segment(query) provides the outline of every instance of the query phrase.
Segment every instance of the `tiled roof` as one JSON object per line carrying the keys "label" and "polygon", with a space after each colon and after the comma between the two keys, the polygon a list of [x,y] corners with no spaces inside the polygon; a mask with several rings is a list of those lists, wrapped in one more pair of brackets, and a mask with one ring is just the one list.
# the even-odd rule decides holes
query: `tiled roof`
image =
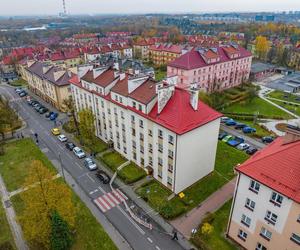
{"label": "tiled roof", "polygon": [[283,144],[283,137],[280,137],[272,143],[257,153],[236,169],[240,172],[254,179],[276,191],[290,198],[299,203],[300,203],[300,141],[293,142],[288,144]]}
{"label": "tiled roof", "polygon": [[[199,51],[195,50],[192,50],[186,53],[168,64],[168,66],[184,69],[188,70],[193,69],[199,68],[219,63],[234,60],[230,58],[229,58],[223,47],[219,47],[215,49],[217,49],[218,55],[220,57],[220,61],[211,64],[207,64],[201,55]],[[238,58],[250,57],[253,54],[240,46],[238,48],[240,55]],[[213,54],[212,50],[210,54],[209,52],[209,56],[210,58]]]}
{"label": "tiled roof", "polygon": [[178,45],[168,44],[161,44],[157,45],[154,45],[150,46],[149,50],[159,51],[163,51],[173,53],[181,54],[182,52],[182,46]]}
{"label": "tiled roof", "polygon": [[110,69],[108,69],[100,75],[94,79],[93,75],[93,71],[89,71],[81,78],[84,80],[88,82],[92,82],[104,88],[106,87],[113,82],[116,78],[114,74],[114,70]]}
{"label": "tiled roof", "polygon": [[126,74],[125,78],[122,80],[121,81],[119,80],[116,84],[111,90],[112,91],[123,96],[127,96],[128,94],[128,75]]}
{"label": "tiled roof", "polygon": [[139,102],[144,104],[148,104],[151,101],[156,97],[156,82],[155,82],[151,79],[149,79],[146,81],[140,86],[131,93],[130,92],[129,97]]}

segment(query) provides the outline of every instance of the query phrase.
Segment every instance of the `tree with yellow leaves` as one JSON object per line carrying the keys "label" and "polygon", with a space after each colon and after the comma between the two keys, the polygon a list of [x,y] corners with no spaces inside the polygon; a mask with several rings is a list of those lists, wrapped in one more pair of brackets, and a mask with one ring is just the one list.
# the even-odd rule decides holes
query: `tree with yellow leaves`
{"label": "tree with yellow leaves", "polygon": [[262,36],[257,36],[256,39],[256,52],[259,58],[263,60],[265,60],[268,52],[270,48],[269,42],[266,37]]}
{"label": "tree with yellow leaves", "polygon": [[212,225],[206,222],[202,225],[201,230],[201,234],[206,237],[207,237],[212,233],[214,228],[213,227]]}
{"label": "tree with yellow leaves", "polygon": [[42,162],[35,160],[30,164],[30,168],[28,176],[25,181],[24,188],[29,189],[21,193],[21,198],[24,204],[24,210],[19,219],[23,229],[26,240],[32,244],[36,245],[41,249],[50,249],[51,222],[53,212],[58,213],[65,222],[72,228],[75,226],[75,210],[72,199],[72,192],[64,183],[54,178],[53,171],[51,171],[44,166]]}

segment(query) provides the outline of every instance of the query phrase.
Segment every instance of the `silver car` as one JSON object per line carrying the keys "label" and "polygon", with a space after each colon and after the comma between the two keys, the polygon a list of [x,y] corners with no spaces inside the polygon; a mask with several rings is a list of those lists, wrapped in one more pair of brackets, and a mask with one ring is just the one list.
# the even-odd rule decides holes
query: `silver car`
{"label": "silver car", "polygon": [[73,148],[73,152],[79,159],[80,157],[80,159],[85,157],[85,154],[83,150],[78,147],[74,147],[76,148]]}
{"label": "silver car", "polygon": [[240,144],[236,147],[236,148],[240,150],[245,150],[249,148],[250,146],[250,145],[246,143],[242,143]]}
{"label": "silver car", "polygon": [[96,170],[97,168],[97,166],[95,162],[90,158],[86,158],[84,161],[84,163],[85,167],[86,167],[90,170]]}

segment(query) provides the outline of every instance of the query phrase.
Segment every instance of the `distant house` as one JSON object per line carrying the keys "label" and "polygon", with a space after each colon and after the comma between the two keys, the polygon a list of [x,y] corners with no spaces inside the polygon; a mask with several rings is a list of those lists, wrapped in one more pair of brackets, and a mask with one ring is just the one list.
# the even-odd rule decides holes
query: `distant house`
{"label": "distant house", "polygon": [[287,75],[286,75],[282,78],[272,81],[266,84],[267,87],[274,89],[292,93],[295,93],[300,91],[300,72],[294,72],[294,73]]}
{"label": "distant house", "polygon": [[253,63],[251,67],[250,75],[250,79],[255,80],[255,81],[262,80],[274,74],[275,74],[275,70],[276,66],[271,64],[258,62],[259,63]]}

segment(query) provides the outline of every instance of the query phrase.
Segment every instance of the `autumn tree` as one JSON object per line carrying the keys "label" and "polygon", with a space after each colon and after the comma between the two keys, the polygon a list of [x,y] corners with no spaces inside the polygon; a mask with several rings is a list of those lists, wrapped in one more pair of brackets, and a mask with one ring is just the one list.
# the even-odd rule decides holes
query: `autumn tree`
{"label": "autumn tree", "polygon": [[36,160],[31,162],[29,168],[29,172],[24,184],[24,188],[29,188],[25,192],[21,193],[21,198],[24,204],[24,209],[19,219],[23,229],[24,235],[28,242],[39,247],[41,249],[50,249],[51,221],[53,211],[56,211],[71,228],[73,228],[75,224],[75,209],[72,200],[72,192],[65,184],[53,178],[54,172],[45,167],[42,162]]}
{"label": "autumn tree", "polygon": [[81,139],[87,141],[88,143],[92,143],[94,141],[96,129],[95,126],[95,117],[91,109],[84,109],[78,112],[79,122],[79,127]]}
{"label": "autumn tree", "polygon": [[201,226],[201,234],[205,237],[207,237],[213,232],[214,228],[212,225],[206,222]]}
{"label": "autumn tree", "polygon": [[256,36],[256,44],[255,49],[256,47],[256,52],[259,58],[263,60],[265,60],[268,52],[270,48],[269,42],[266,37],[262,36],[258,36],[257,38]]}
{"label": "autumn tree", "polygon": [[63,101],[63,105],[65,106],[67,112],[69,112],[71,114],[77,134],[79,135],[80,133],[78,121],[76,116],[76,112],[74,100],[73,100],[72,96],[69,96],[68,99],[64,99]]}

